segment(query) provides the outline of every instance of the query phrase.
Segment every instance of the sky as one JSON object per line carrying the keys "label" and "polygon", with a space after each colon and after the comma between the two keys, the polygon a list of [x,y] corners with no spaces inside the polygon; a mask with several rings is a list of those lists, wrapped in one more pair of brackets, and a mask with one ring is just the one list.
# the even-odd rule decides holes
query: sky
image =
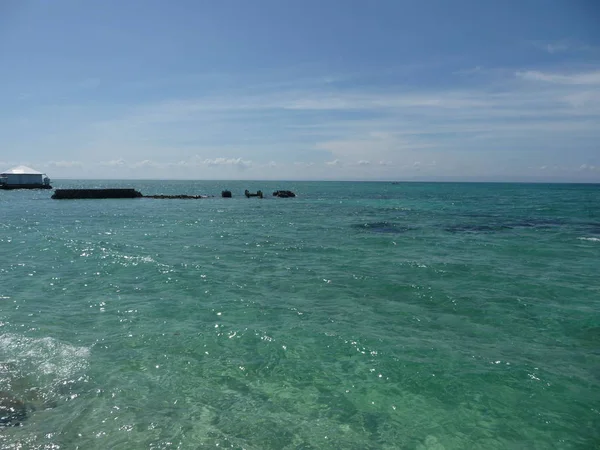
{"label": "sky", "polygon": [[0,171],[23,163],[56,178],[351,180],[423,180],[600,182],[600,3],[596,0],[207,0],[105,0],[91,3],[77,0],[1,0],[0,5]]}

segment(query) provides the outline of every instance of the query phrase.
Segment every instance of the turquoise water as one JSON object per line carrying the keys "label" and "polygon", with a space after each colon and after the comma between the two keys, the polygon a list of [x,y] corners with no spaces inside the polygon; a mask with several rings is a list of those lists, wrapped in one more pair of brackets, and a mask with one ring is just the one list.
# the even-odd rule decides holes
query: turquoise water
{"label": "turquoise water", "polygon": [[[232,189],[233,199],[173,200],[51,200],[49,191],[0,191],[0,392],[25,402],[28,417],[18,426],[0,428],[1,449],[189,449],[212,448],[259,449],[597,449],[600,440],[600,186],[584,185],[262,182],[61,181],[55,187],[134,187],[146,194],[220,194],[221,189]],[[245,199],[241,193],[245,190],[292,189],[297,199]]]}

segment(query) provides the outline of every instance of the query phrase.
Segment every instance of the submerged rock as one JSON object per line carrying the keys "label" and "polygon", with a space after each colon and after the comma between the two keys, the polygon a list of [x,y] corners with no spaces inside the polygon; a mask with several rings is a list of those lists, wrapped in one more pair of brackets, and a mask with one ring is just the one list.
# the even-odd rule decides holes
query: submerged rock
{"label": "submerged rock", "polygon": [[14,397],[8,392],[0,391],[0,426],[16,426],[21,424],[27,417],[27,409],[25,403]]}

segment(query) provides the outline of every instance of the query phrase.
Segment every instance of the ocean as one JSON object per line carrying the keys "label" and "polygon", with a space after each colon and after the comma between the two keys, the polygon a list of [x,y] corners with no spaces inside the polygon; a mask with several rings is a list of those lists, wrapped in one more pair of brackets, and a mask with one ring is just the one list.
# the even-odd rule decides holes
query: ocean
{"label": "ocean", "polygon": [[[132,187],[146,194],[207,194],[215,197],[197,200],[136,199],[90,200],[50,200],[51,191],[0,191],[0,404],[19,410],[5,413],[0,430],[1,449],[361,449],[592,449],[600,446],[600,185],[541,184],[201,181],[57,181],[55,188]],[[295,191],[297,198],[281,199],[269,195],[277,188]],[[244,198],[243,189],[264,191],[265,199]],[[233,199],[219,198],[222,189],[232,190]]]}

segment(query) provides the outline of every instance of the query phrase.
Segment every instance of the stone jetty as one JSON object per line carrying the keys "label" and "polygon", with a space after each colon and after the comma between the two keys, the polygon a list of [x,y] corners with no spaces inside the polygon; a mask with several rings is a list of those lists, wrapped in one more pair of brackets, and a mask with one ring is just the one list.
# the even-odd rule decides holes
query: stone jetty
{"label": "stone jetty", "polygon": [[164,199],[200,199],[209,198],[208,196],[198,195],[183,195],[179,194],[181,195],[142,195],[143,198]]}
{"label": "stone jetty", "polygon": [[[127,199],[140,198],[163,199],[204,199],[212,196],[203,195],[188,195],[184,194],[170,195],[156,194],[158,195],[145,195],[135,189],[129,188],[115,188],[99,189],[56,189],[52,197],[54,199]],[[295,197],[293,191],[281,190],[273,192],[273,196],[282,198]],[[245,190],[244,195],[248,198],[254,197],[263,198],[263,193],[260,189],[255,193]],[[232,193],[228,190],[221,191],[221,197],[228,198],[232,197]]]}
{"label": "stone jetty", "polygon": [[208,196],[202,195],[186,195],[182,194],[174,195],[144,195],[140,192],[134,189],[118,189],[56,189],[52,197],[54,199],[124,199],[141,198],[164,199],[199,199],[208,198]]}
{"label": "stone jetty", "polygon": [[112,189],[56,189],[52,197],[54,199],[103,199],[138,198],[143,197],[142,194],[134,189],[119,189],[116,188]]}

